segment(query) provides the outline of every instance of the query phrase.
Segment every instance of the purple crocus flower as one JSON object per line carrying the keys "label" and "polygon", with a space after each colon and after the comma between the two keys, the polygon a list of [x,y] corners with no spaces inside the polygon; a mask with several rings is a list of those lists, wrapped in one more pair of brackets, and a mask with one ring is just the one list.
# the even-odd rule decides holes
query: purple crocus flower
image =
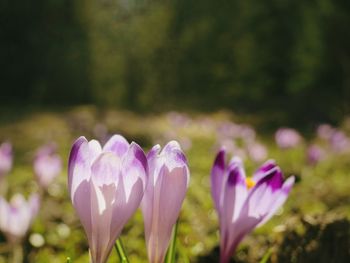
{"label": "purple crocus flower", "polygon": [[221,241],[220,244],[220,263],[227,263],[241,241],[244,237],[256,227],[261,225],[270,219],[286,200],[291,189],[294,183],[294,177],[290,177],[284,183],[280,168],[276,165],[274,161],[269,161],[262,165],[255,173],[252,178],[246,178],[243,164],[240,158],[236,157],[232,158],[227,166],[225,160],[226,151],[223,149],[218,153],[214,163],[211,174],[212,194],[215,206],[219,216]]}
{"label": "purple crocus flower", "polygon": [[333,134],[331,136],[329,140],[330,140],[330,143],[333,150],[334,151],[338,153],[343,153],[349,151],[350,147],[350,140],[343,131],[335,130]]}
{"label": "purple crocus flower", "polygon": [[266,147],[262,144],[255,142],[252,143],[247,146],[247,148],[248,152],[251,159],[255,162],[260,162],[266,159],[268,153]]}
{"label": "purple crocus flower", "polygon": [[314,144],[310,146],[309,146],[307,150],[307,159],[310,164],[314,165],[318,163],[320,161],[324,159],[326,154],[324,150],[319,146],[315,144]]}
{"label": "purple crocus flower", "polygon": [[11,169],[12,167],[13,158],[12,153],[12,146],[9,142],[5,142],[0,145],[0,178],[7,174]]}
{"label": "purple crocus flower", "polygon": [[278,129],[275,135],[275,140],[278,146],[282,149],[294,148],[300,144],[301,140],[301,136],[296,130],[289,128],[282,128]]}
{"label": "purple crocus flower", "polygon": [[318,137],[325,140],[329,140],[334,132],[335,132],[335,130],[331,125],[327,124],[322,124],[317,127],[317,133]]}
{"label": "purple crocus flower", "polygon": [[34,160],[34,171],[38,182],[41,187],[47,188],[54,178],[59,175],[62,169],[62,164],[60,156],[56,152],[56,148],[54,144],[49,144],[43,146],[38,150]]}
{"label": "purple crocus flower", "polygon": [[17,244],[21,242],[23,238],[26,234],[33,220],[37,214],[39,209],[40,202],[38,194],[32,194],[27,202],[22,195],[18,194],[13,196],[9,204],[3,197],[0,197],[0,229],[5,235],[9,242],[13,244]]}
{"label": "purple crocus flower", "polygon": [[85,137],[81,137],[76,140],[72,148],[69,159],[68,170],[68,186],[72,202],[83,226],[89,242],[91,257],[93,263],[102,263],[106,262],[116,240],[120,234],[123,227],[139,206],[142,199],[146,183],[146,178],[148,171],[148,166],[146,157],[140,146],[133,142],[130,145],[123,136],[117,135],[113,135],[102,148],[99,142],[95,140],[87,141]]}
{"label": "purple crocus flower", "polygon": [[145,232],[149,262],[152,263],[163,263],[165,254],[170,241],[172,229],[179,215],[182,203],[185,197],[189,182],[190,174],[186,159],[179,145],[176,141],[171,141],[160,151],[160,145],[154,146],[148,154],[147,157],[150,171],[146,189],[141,206],[144,218]]}

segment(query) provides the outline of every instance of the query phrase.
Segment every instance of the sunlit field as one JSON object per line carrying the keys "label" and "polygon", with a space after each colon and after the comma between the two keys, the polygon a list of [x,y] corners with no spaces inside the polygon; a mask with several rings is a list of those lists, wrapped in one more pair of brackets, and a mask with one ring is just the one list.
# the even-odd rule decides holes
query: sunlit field
{"label": "sunlit field", "polygon": [[[155,144],[165,145],[169,140],[178,140],[188,160],[191,175],[190,184],[179,218],[178,235],[176,246],[176,262],[217,262],[219,253],[219,225],[210,190],[210,173],[217,152],[223,145],[231,157],[236,154],[244,160],[247,176],[251,176],[258,167],[268,159],[274,159],[283,171],[285,178],[294,175],[296,182],[285,204],[270,221],[261,227],[256,229],[243,240],[233,258],[234,262],[260,262],[265,255],[267,262],[347,262],[350,256],[350,188],[349,184],[350,168],[350,143],[346,135],[350,135],[350,119],[345,119],[340,127],[317,126],[311,131],[300,131],[295,144],[284,147],[276,144],[275,131],[263,129],[263,120],[237,115],[227,112],[218,112],[210,114],[172,112],[146,115],[114,110],[98,110],[94,107],[86,106],[56,111],[42,110],[7,114],[6,109],[0,118],[0,143],[7,141],[11,143],[13,148],[13,167],[2,179],[0,189],[3,196],[8,200],[16,193],[24,194],[26,198],[33,193],[38,193],[41,197],[40,209],[23,241],[23,254],[24,262],[65,262],[68,256],[73,263],[89,262],[88,245],[83,228],[73,208],[67,188],[67,165],[69,153],[73,142],[82,135],[89,139],[97,139],[103,143],[113,134],[122,134],[129,142],[136,141],[146,152]],[[38,148],[49,143],[55,143],[64,166],[60,173],[46,189],[40,188],[34,175],[33,162]],[[147,256],[142,215],[139,209],[123,230],[121,237],[130,262],[147,262]],[[7,243],[5,235],[0,235],[0,262],[11,262],[13,258],[13,247]],[[113,250],[108,262],[119,262],[117,253]],[[316,154],[312,153],[311,144]]]}

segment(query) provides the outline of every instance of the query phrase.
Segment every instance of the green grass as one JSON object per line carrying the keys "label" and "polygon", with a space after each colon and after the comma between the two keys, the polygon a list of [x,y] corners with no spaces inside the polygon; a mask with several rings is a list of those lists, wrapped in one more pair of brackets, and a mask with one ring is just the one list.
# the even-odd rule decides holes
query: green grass
{"label": "green grass", "polygon": [[[78,136],[83,135],[90,139],[103,132],[101,124],[105,125],[109,134],[120,133],[130,140],[134,140],[148,150],[155,142],[163,144],[168,140],[185,138],[191,141],[191,147],[186,150],[191,172],[190,186],[179,220],[177,248],[177,262],[206,262],[201,259],[212,253],[218,244],[218,223],[210,193],[210,170],[215,155],[216,131],[212,126],[202,126],[203,119],[215,123],[222,121],[232,120],[232,115],[225,113],[218,113],[207,115],[194,114],[190,123],[181,128],[171,125],[167,114],[143,116],[131,113],[112,110],[98,110],[93,107],[78,107],[60,111],[34,111],[0,118],[0,141],[9,140],[13,143],[15,157],[13,171],[7,176],[8,186],[7,198],[18,192],[27,194],[38,190],[32,168],[32,162],[35,150],[42,144],[53,140],[59,145],[59,152],[64,162],[65,169],[50,187],[42,203],[40,212],[32,227],[24,244],[24,255],[28,262],[65,262],[69,256],[72,263],[88,262],[88,248],[81,224],[76,216],[67,193],[66,170],[68,155],[72,143]],[[316,215],[335,215],[350,218],[349,183],[350,155],[331,156],[315,167],[308,166],[305,161],[305,143],[295,150],[281,151],[275,146],[272,134],[258,134],[258,139],[268,146],[270,158],[275,158],[286,175],[296,174],[298,180],[285,206],[264,226],[256,230],[243,241],[235,256],[236,262],[258,262],[271,248],[271,257],[268,262],[276,262],[279,246],[288,232],[295,231],[302,235],[305,230],[302,218],[311,218]],[[139,210],[124,229],[122,236],[124,245],[130,262],[147,262],[143,229],[142,215]],[[2,234],[0,240],[0,262],[6,262],[11,253]],[[40,234],[45,240],[44,246],[34,247],[27,238],[34,233]],[[259,166],[249,160],[245,162],[248,176]],[[118,255],[114,250],[108,262],[118,262]]]}

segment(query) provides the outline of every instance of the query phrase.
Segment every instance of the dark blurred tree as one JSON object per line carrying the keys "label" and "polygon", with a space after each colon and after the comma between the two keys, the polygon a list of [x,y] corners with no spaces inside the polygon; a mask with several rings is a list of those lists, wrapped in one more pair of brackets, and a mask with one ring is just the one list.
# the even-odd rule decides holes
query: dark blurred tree
{"label": "dark blurred tree", "polygon": [[90,64],[88,35],[87,31],[88,15],[86,4],[83,0],[72,1],[68,0],[38,0],[34,1],[2,0],[0,4],[0,17],[1,39],[0,46],[1,68],[2,103],[24,103],[60,104],[89,102],[90,98],[89,76]]}
{"label": "dark blurred tree", "polygon": [[350,3],[345,0],[321,0],[317,1],[273,0],[264,1],[254,0],[201,0],[95,0],[83,1],[53,0],[31,3],[9,0],[1,2],[1,37],[0,50],[4,91],[1,97],[15,101],[23,99],[38,103],[82,103],[91,102],[103,105],[123,107],[138,111],[158,111],[170,109],[213,110],[224,108],[236,111],[262,114],[270,121],[277,123],[306,125],[321,121],[337,121],[350,111],[350,32],[347,27],[350,21]]}

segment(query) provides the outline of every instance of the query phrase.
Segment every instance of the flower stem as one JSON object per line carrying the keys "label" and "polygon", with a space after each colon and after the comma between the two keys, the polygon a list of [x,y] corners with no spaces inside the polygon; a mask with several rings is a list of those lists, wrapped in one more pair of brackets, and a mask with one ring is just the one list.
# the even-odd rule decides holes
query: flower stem
{"label": "flower stem", "polygon": [[23,249],[21,245],[19,244],[17,244],[13,246],[12,263],[22,263],[23,261]]}
{"label": "flower stem", "polygon": [[125,263],[129,263],[129,261],[125,252],[125,251],[121,238],[118,238],[115,245],[115,250],[116,248],[120,261],[120,262]]}
{"label": "flower stem", "polygon": [[272,251],[270,248],[265,254],[261,260],[260,263],[266,263],[270,257],[272,253]]}
{"label": "flower stem", "polygon": [[166,257],[166,263],[175,263],[176,245],[177,232],[178,226],[178,220],[173,228],[172,232],[172,236],[171,241]]}

